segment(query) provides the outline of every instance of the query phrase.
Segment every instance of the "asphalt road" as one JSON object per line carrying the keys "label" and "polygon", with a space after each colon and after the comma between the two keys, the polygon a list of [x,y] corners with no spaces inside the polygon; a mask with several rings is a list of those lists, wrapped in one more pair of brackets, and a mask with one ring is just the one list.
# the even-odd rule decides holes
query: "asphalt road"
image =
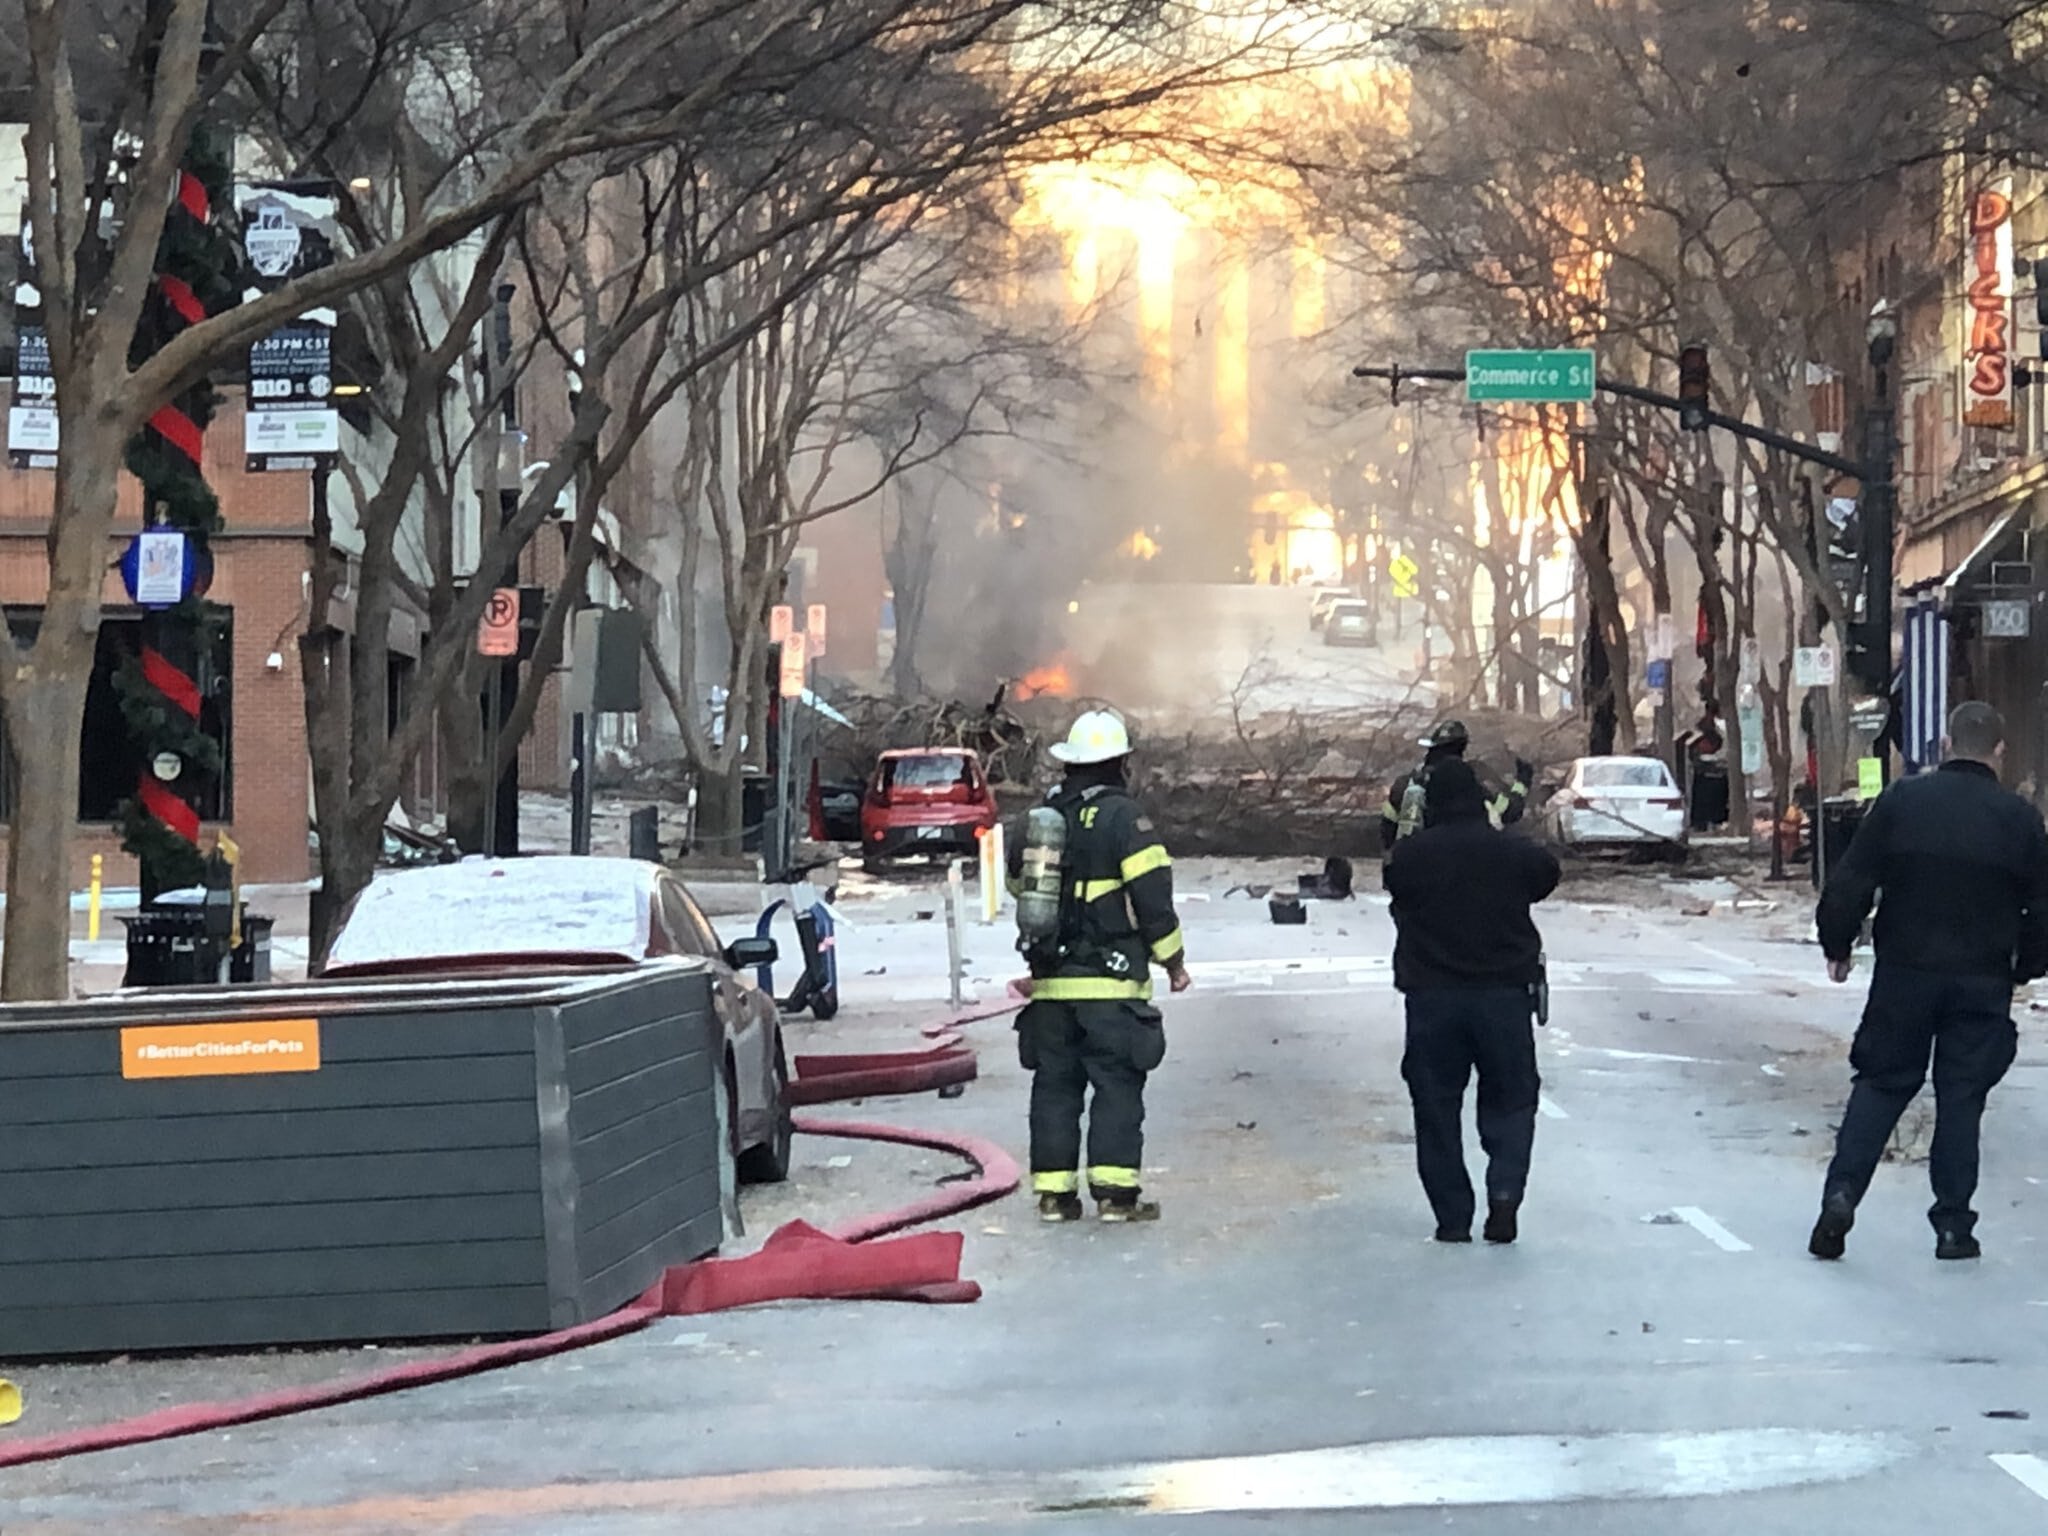
{"label": "asphalt road", "polygon": [[[2048,1199],[2048,1055],[2032,1032],[1988,1116],[1982,1262],[1935,1263],[1917,1130],[1876,1184],[1842,1265],[1804,1255],[1861,987],[1828,987],[1813,949],[1661,912],[1557,907],[1545,924],[1557,982],[1533,1185],[1518,1246],[1439,1247],[1413,1175],[1383,906],[1320,907],[1308,930],[1265,927],[1254,904],[1213,901],[1187,908],[1199,990],[1168,1004],[1169,1060],[1155,1081],[1148,1181],[1167,1207],[1158,1226],[1040,1228],[1023,1194],[968,1216],[967,1268],[987,1289],[975,1306],[804,1305],[664,1323],[640,1336],[527,1367],[298,1419],[0,1475],[0,1532],[487,1532],[497,1536],[907,1529],[1243,1531],[1682,1533],[1947,1530],[2033,1534],[2048,1522]],[[895,1118],[993,1133],[1022,1152],[1024,1079],[1001,1024],[979,1026],[985,1077],[964,1099],[894,1105]],[[831,1187],[834,1199],[905,1194],[935,1168],[866,1158]]]}

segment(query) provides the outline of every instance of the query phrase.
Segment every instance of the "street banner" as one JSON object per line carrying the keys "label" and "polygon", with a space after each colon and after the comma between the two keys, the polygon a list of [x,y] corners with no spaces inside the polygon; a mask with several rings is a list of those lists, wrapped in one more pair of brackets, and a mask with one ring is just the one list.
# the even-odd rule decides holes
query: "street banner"
{"label": "street banner", "polygon": [[781,645],[791,635],[794,625],[794,613],[791,605],[779,604],[771,607],[769,636],[771,645]]}
{"label": "street banner", "polygon": [[[337,315],[322,307],[306,313],[253,342],[249,351],[244,443],[248,471],[311,470],[340,450],[340,417],[334,402],[332,343]],[[250,278],[245,303],[332,263],[338,235],[336,190],[327,182],[252,183],[237,189],[236,203]]]}
{"label": "street banner", "polygon": [[18,268],[10,300],[14,315],[16,358],[7,425],[6,444],[10,464],[17,469],[55,469],[60,435],[47,331],[42,319],[42,300],[35,274],[33,232],[27,203],[21,209]]}
{"label": "street banner", "polygon": [[812,661],[822,659],[827,652],[827,607],[823,604],[809,604],[807,610],[806,627],[808,654]]}
{"label": "street banner", "polygon": [[1970,200],[1968,238],[1964,244],[1968,331],[1965,355],[1965,425],[1982,428],[2009,429],[2014,425],[2013,390],[2013,327],[2012,304],[2014,288],[2013,181],[2009,175],[1992,179]]}

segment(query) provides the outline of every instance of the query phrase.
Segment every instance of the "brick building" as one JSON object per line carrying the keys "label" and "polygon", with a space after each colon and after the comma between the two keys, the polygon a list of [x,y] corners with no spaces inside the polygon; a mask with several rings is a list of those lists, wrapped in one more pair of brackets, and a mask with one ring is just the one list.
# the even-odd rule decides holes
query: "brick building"
{"label": "brick building", "polygon": [[[202,724],[224,744],[226,763],[217,803],[203,808],[205,839],[224,827],[243,848],[246,880],[293,883],[309,874],[309,806],[305,714],[296,640],[305,628],[310,517],[310,481],[305,474],[245,472],[239,401],[230,401],[217,415],[206,437],[206,475],[220,498],[225,527],[213,540],[215,570],[208,600],[229,610],[226,641],[205,667],[207,698]],[[103,627],[83,732],[79,833],[73,849],[75,887],[87,880],[92,854],[106,855],[105,881],[116,887],[136,884],[135,863],[120,851],[114,808],[133,791],[138,761],[111,686],[112,670],[137,644],[141,614],[129,599],[112,564],[141,524],[139,486],[124,475],[115,535],[109,544]],[[54,476],[48,471],[13,469],[0,462],[0,600],[17,635],[32,634],[47,588],[46,538]],[[12,815],[12,787],[0,770],[0,817]]]}

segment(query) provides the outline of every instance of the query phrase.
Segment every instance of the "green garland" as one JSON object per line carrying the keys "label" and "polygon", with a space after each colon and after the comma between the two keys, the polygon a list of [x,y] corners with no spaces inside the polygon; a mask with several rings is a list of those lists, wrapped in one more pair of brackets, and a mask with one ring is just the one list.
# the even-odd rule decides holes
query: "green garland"
{"label": "green garland", "polygon": [[[125,658],[111,679],[122,714],[146,775],[160,756],[173,753],[181,762],[178,789],[189,800],[218,780],[224,768],[223,748],[146,679],[139,657]],[[204,558],[210,536],[222,526],[219,501],[199,466],[147,427],[128,442],[122,459],[143,488],[146,525],[176,529],[188,537],[194,558]],[[196,221],[175,202],[167,216],[157,252],[156,271],[188,286],[209,315],[239,303],[240,253],[218,218]],[[200,851],[129,798],[117,810],[125,850],[137,857],[160,890],[202,884],[206,865]],[[203,126],[193,132],[182,167],[203,186],[215,215],[230,208],[232,189],[231,141]],[[154,286],[144,305],[129,351],[130,366],[140,366],[188,324]],[[170,632],[193,637],[193,651],[208,651],[219,641],[221,610],[194,596],[164,612],[159,622]],[[204,434],[221,400],[204,380],[172,403]]]}

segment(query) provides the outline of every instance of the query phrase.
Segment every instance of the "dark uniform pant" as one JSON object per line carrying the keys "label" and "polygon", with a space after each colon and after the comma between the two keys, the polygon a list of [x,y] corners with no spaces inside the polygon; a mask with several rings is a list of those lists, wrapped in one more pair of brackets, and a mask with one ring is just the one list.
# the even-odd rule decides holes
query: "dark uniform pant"
{"label": "dark uniform pant", "polygon": [[1465,1090],[1475,1067],[1478,1075],[1477,1117],[1480,1142],[1487,1156],[1486,1187],[1489,1200],[1521,1201],[1529,1171],[1540,1087],[1535,1048],[1531,999],[1525,987],[1415,991],[1406,995],[1406,1042],[1402,1070],[1413,1105],[1418,1172],[1441,1229],[1468,1232],[1474,1217],[1474,1193],[1465,1162],[1462,1115]]}
{"label": "dark uniform pant", "polygon": [[1040,1192],[1068,1192],[1078,1189],[1084,1106],[1087,1112],[1087,1176],[1095,1193],[1136,1191],[1142,1164],[1145,1080],[1164,1056],[1164,1035],[1157,1009],[1136,1001],[1042,1001],[1029,1004],[1018,1020],[1020,1061],[1034,1073],[1029,1110],[1033,1186]]}
{"label": "dark uniform pant", "polygon": [[2011,985],[1999,977],[1927,971],[1878,963],[1850,1057],[1855,1079],[1826,1182],[1827,1193],[1845,1193],[1853,1204],[1863,1197],[1900,1117],[1927,1080],[1931,1058],[1936,1104],[1936,1127],[1930,1158],[1930,1177],[1935,1199],[1929,1216],[1938,1230],[1969,1234],[1977,1218],[1970,1206],[1979,1178],[1979,1129],[1988,1094],[2012,1066],[2017,1050],[2017,1029],[2010,1015]]}

